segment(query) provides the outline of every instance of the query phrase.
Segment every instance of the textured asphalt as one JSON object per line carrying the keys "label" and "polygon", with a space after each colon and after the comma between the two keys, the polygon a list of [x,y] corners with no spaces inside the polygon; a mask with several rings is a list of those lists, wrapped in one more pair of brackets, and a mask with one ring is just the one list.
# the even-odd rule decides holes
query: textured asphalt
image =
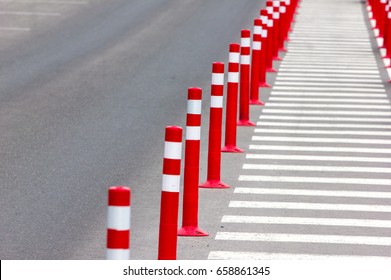
{"label": "textured asphalt", "polygon": [[[114,185],[129,185],[132,189],[132,230],[131,259],[156,259],[164,127],[168,125],[184,125],[186,106],[186,93],[188,86],[204,87],[204,116],[207,114],[211,66],[213,61],[227,61],[229,42],[238,42],[241,29],[249,27],[264,2],[252,0],[173,0],[136,1],[122,0],[91,0],[82,5],[49,7],[42,4],[12,6],[3,4],[2,9],[33,11],[58,12],[60,16],[29,16],[27,20],[13,15],[1,20],[0,24],[16,23],[31,30],[23,34],[14,35],[1,31],[0,60],[0,259],[103,259],[105,255],[106,211],[107,187]],[[194,241],[195,252],[187,250],[194,245],[187,240],[178,242],[180,258],[205,258],[208,253],[208,243],[198,247]],[[221,217],[212,213],[202,221],[202,227],[218,226]],[[201,203],[214,202],[217,210],[227,192],[217,195],[213,191],[214,197]],[[204,117],[203,135],[206,136],[207,119]],[[201,171],[205,171],[205,151]],[[207,191],[200,195],[207,196]]]}

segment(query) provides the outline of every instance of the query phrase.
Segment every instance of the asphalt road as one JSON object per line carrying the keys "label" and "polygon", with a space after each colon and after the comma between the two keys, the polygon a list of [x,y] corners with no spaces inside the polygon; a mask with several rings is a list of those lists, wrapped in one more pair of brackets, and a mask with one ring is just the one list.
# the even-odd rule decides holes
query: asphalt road
{"label": "asphalt road", "polygon": [[[108,1],[92,0],[79,5],[74,4],[71,8],[59,5],[49,8],[44,2],[28,5],[22,1],[11,11],[56,12],[58,16],[31,15],[22,20],[18,14],[8,15],[8,24],[14,20],[26,29],[26,34],[13,35],[1,33],[0,50],[0,259],[103,259],[105,255],[106,213],[107,187],[114,185],[129,185],[132,189],[132,231],[131,258],[136,259],[156,259],[157,249],[164,128],[168,125],[184,125],[187,89],[191,86],[203,87],[205,91],[203,108],[207,114],[211,66],[213,61],[228,61],[228,43],[238,41],[241,29],[250,27],[264,1],[246,0],[165,0],[143,1],[115,0]],[[2,9],[11,8],[11,1],[1,1]],[[183,253],[182,258],[199,258],[193,253]],[[221,217],[210,215],[208,222],[220,221]],[[208,251],[200,249],[200,256],[205,256]],[[203,132],[206,137],[206,120],[205,116]]]}

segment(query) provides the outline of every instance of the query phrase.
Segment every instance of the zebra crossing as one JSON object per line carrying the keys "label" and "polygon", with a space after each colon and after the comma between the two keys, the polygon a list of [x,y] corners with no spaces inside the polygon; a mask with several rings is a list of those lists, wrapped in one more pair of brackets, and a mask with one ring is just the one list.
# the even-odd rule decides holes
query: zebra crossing
{"label": "zebra crossing", "polygon": [[291,259],[302,260],[367,258],[382,259],[391,257],[391,109],[388,96],[380,75],[370,39],[373,35],[365,25],[364,5],[361,1],[335,0],[302,0],[288,47],[288,52],[281,64],[273,88],[260,116],[235,187],[233,196],[221,221],[222,227],[217,233],[208,259]]}

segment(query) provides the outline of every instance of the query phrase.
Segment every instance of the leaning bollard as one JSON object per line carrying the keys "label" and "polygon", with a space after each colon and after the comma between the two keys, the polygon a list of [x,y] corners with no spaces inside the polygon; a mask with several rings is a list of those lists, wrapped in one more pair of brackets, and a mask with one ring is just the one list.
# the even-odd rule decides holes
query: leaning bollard
{"label": "leaning bollard", "polygon": [[240,95],[239,116],[239,120],[237,124],[239,126],[255,126],[255,124],[249,120],[250,114],[249,102],[250,94],[250,85],[249,87],[250,79],[250,42],[251,44],[250,35],[251,34],[250,30],[242,30],[241,34],[240,71]]}
{"label": "leaning bollard", "polygon": [[224,64],[220,62],[214,62],[212,70],[211,101],[210,108],[209,134],[208,149],[208,156],[207,179],[200,187],[205,188],[229,188],[229,186],[220,180],[221,170],[221,149],[222,127],[223,100],[224,82]]}
{"label": "leaning bollard", "polygon": [[182,226],[178,231],[178,236],[208,236],[208,233],[198,228],[198,217],[199,185],[199,173],[200,151],[201,122],[202,100],[202,88],[188,88],[188,95],[186,129],[184,176],[183,205],[182,222]]}
{"label": "leaning bollard", "polygon": [[129,260],[130,256],[130,235],[131,201],[131,190],[127,187],[119,186],[109,187],[108,194],[108,204],[107,227],[107,241],[106,260]]}
{"label": "leaning bollard", "polygon": [[178,218],[179,193],[180,185],[181,154],[182,152],[182,128],[177,126],[167,126],[165,132],[164,158],[163,163],[163,173],[161,199],[160,219],[158,253],[158,260],[176,260],[177,242]]}
{"label": "leaning bollard", "polygon": [[222,149],[222,152],[241,153],[245,151],[236,146],[237,130],[237,117],[238,97],[239,75],[240,53],[240,45],[235,43],[231,43],[229,47],[229,57],[228,74],[227,93],[226,112],[225,135],[225,145]]}

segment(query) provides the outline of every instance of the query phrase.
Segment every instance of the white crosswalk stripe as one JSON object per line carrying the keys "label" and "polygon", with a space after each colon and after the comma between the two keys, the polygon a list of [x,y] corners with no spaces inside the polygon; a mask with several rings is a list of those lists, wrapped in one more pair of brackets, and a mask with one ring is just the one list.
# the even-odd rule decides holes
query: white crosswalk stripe
{"label": "white crosswalk stripe", "polygon": [[244,164],[236,182],[232,198],[221,221],[221,228],[215,236],[215,242],[209,254],[209,259],[293,259],[316,260],[333,258],[338,259],[355,259],[360,258],[391,259],[391,104],[378,67],[371,41],[375,39],[373,32],[367,28],[360,1],[318,0],[303,0],[285,55],[278,71],[275,82],[254,130]]}

